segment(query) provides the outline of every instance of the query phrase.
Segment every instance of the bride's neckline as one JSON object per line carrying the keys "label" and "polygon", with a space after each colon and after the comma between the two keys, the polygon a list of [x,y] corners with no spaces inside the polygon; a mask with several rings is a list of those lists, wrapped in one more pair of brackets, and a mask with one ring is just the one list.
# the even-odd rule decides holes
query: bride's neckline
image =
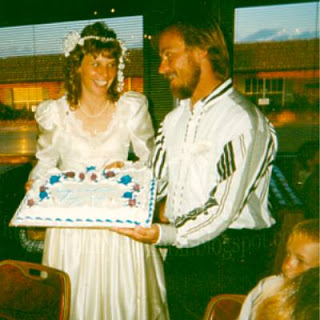
{"label": "bride's neckline", "polygon": [[100,117],[110,106],[110,101],[108,100],[102,108],[101,110],[94,114],[91,114],[86,111],[84,107],[86,105],[84,105],[79,102],[78,106],[79,106],[78,110],[84,115],[88,118],[92,118],[91,119]]}
{"label": "bride's neckline", "polygon": [[110,120],[105,130],[96,130],[92,131],[85,129],[84,125],[83,120],[78,118],[75,114],[74,112],[69,112],[69,113],[77,126],[77,127],[85,136],[90,138],[94,138],[98,137],[102,135],[105,135],[110,132],[112,128],[113,128],[115,123],[114,120],[118,110],[117,106],[117,102],[115,102],[115,109],[113,113],[111,115]]}

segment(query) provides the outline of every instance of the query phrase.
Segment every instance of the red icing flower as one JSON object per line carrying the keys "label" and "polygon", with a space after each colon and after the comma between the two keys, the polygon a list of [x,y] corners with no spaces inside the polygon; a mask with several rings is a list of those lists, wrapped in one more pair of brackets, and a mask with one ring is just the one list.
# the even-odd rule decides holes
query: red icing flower
{"label": "red icing flower", "polygon": [[90,178],[91,178],[92,181],[95,181],[97,178],[97,174],[93,173]]}
{"label": "red icing flower", "polygon": [[79,172],[79,178],[81,181],[85,179],[85,175],[82,171],[80,174]]}
{"label": "red icing flower", "polygon": [[115,176],[115,172],[113,171],[107,171],[105,174],[106,177],[109,178],[114,177]]}
{"label": "red icing flower", "polygon": [[139,184],[135,184],[133,187],[133,190],[137,192],[141,191],[140,190],[140,185]]}
{"label": "red icing flower", "polygon": [[70,172],[66,172],[65,175],[67,178],[74,178],[75,176],[75,172],[69,171]]}
{"label": "red icing flower", "polygon": [[41,192],[45,192],[46,188],[45,186],[40,186],[39,191]]}
{"label": "red icing flower", "polygon": [[33,199],[28,199],[27,204],[29,207],[33,206],[35,203]]}
{"label": "red icing flower", "polygon": [[130,207],[134,207],[136,204],[136,199],[130,199],[129,198],[128,203]]}

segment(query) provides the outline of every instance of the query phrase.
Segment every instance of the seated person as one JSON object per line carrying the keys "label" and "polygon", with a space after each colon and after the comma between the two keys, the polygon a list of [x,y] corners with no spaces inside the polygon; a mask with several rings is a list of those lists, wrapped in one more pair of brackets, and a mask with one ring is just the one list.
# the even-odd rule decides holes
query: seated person
{"label": "seated person", "polygon": [[319,212],[320,203],[319,196],[319,164],[314,167],[314,168],[312,172],[309,176],[305,181],[300,192],[300,196],[305,205],[305,218],[307,219],[318,218]]}
{"label": "seated person", "polygon": [[319,267],[315,268],[312,268],[302,273],[298,276],[285,282],[279,291],[275,295],[265,299],[259,306],[257,309],[255,320],[262,320],[319,320]]}
{"label": "seated person", "polygon": [[319,219],[309,219],[298,223],[293,229],[288,239],[286,247],[286,256],[282,265],[282,274],[268,277],[260,281],[256,287],[249,293],[244,302],[238,320],[249,320],[257,319],[257,311],[264,300],[277,294],[285,283],[291,280],[311,268],[318,267],[320,266],[319,257],[320,257],[319,252],[320,247],[319,238]]}
{"label": "seated person", "polygon": [[295,190],[300,198],[304,204],[305,214],[304,218],[309,219],[318,218],[320,204],[319,195],[319,169],[320,159],[319,155],[320,145],[318,140],[310,140],[301,145],[297,152],[297,156],[294,163],[292,175],[292,183]]}
{"label": "seated person", "polygon": [[312,140],[306,142],[300,146],[297,152],[297,156],[294,165],[292,175],[292,182],[294,187],[296,191],[300,192],[304,184],[308,178],[314,171],[319,165],[319,140]]}

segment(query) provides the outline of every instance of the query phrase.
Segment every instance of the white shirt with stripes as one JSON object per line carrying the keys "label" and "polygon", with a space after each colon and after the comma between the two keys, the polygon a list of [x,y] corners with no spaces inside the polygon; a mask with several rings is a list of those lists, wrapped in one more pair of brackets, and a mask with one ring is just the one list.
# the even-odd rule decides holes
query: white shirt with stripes
{"label": "white shirt with stripes", "polygon": [[159,224],[160,232],[159,245],[173,245],[177,247],[193,247],[208,241],[216,237],[228,228],[237,229],[247,228],[256,229],[269,227],[275,222],[268,209],[268,192],[272,166],[277,148],[277,141],[274,129],[257,107],[247,100],[233,89],[231,78],[218,87],[206,98],[197,102],[191,112],[189,99],[180,101],[180,105],[167,115],[159,129],[153,160],[154,171],[159,183],[159,198],[167,196],[165,215],[169,220],[171,224]]}

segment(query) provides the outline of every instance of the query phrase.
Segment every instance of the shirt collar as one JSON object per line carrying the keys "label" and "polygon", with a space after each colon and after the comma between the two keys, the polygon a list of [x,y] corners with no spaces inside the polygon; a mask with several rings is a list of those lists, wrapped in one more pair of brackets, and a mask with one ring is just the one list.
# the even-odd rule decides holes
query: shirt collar
{"label": "shirt collar", "polygon": [[208,96],[202,99],[201,100],[201,101],[204,105],[211,101],[220,96],[232,87],[232,82],[231,78],[229,78],[219,86],[212,91]]}
{"label": "shirt collar", "polygon": [[[203,106],[207,105],[209,102],[215,99],[223,94],[231,88],[232,88],[232,79],[230,78],[224,82],[212,91],[209,95],[202,99],[197,102],[194,107],[194,111],[196,108],[197,110],[200,105]],[[180,100],[180,105],[185,108],[190,109],[189,107],[191,102],[191,99],[190,98],[186,99]]]}

